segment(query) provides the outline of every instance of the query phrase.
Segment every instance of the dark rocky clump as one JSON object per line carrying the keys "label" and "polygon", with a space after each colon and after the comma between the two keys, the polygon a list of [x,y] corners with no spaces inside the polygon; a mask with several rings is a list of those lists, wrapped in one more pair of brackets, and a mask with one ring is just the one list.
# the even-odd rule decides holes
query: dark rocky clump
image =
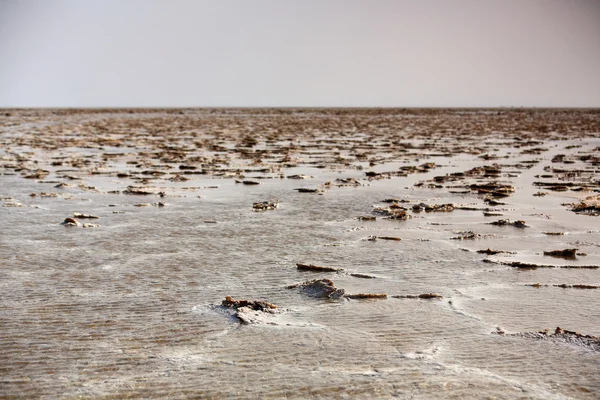
{"label": "dark rocky clump", "polygon": [[296,265],[298,270],[316,272],[338,272],[344,270],[341,268],[335,268],[331,267],[321,266],[310,264],[297,263]]}
{"label": "dark rocky clump", "polygon": [[297,188],[293,190],[295,190],[299,192],[300,193],[321,193],[322,191],[322,190],[315,188]]}
{"label": "dark rocky clump", "polygon": [[61,224],[65,226],[79,226],[81,225],[78,221],[73,218],[66,218]]}
{"label": "dark rocky clump", "polygon": [[575,259],[576,258],[577,250],[579,249],[565,249],[563,250],[545,251],[543,253],[545,256],[549,256],[561,258]]}
{"label": "dark rocky clump", "polygon": [[265,301],[247,300],[234,300],[231,296],[226,296],[225,300],[220,304],[225,308],[231,311],[233,317],[243,324],[260,324],[277,325],[270,318],[278,311],[278,307],[275,305]]}
{"label": "dark rocky clump", "polygon": [[515,254],[517,253],[508,251],[500,250],[493,250],[489,248],[485,250],[477,250],[477,253],[480,253],[489,255],[502,254],[500,253],[511,254]]}
{"label": "dark rocky clump", "polygon": [[235,183],[238,183],[246,185],[260,185],[261,183],[257,181],[251,180],[235,180]]}
{"label": "dark rocky clump", "polygon": [[265,301],[247,300],[235,300],[230,296],[226,296],[225,300],[222,301],[222,306],[229,308],[238,309],[244,307],[257,311],[264,311],[271,312],[269,311],[279,308],[275,305]]}
{"label": "dark rocky clump", "polygon": [[499,220],[489,223],[490,225],[503,226],[513,226],[519,228],[524,228],[528,227],[525,221],[521,220],[512,221],[508,219],[501,219],[503,220]]}
{"label": "dark rocky clump", "polygon": [[278,208],[279,207],[279,203],[278,201],[272,202],[266,201],[261,202],[253,203],[253,210],[256,211],[261,211],[274,210]]}
{"label": "dark rocky clump", "polygon": [[363,221],[375,221],[376,219],[376,217],[374,216],[360,216],[356,219]]}

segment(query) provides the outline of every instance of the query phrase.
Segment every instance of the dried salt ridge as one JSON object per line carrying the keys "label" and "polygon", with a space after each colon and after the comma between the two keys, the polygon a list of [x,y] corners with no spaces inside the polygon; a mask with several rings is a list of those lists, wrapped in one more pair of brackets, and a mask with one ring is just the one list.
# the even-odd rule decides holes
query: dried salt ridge
{"label": "dried salt ridge", "polygon": [[293,190],[295,190],[299,192],[300,193],[316,193],[320,194],[323,193],[323,190],[318,188],[297,188]]}
{"label": "dried salt ridge", "polygon": [[358,278],[367,279],[377,279],[377,277],[372,275],[360,273],[350,273],[350,276]]}
{"label": "dried salt ridge", "polygon": [[[377,299],[387,299],[388,295],[384,293],[369,293],[347,294],[344,289],[337,288],[332,280],[324,278],[304,282],[287,286],[288,289],[297,289],[302,293],[312,297],[331,299],[337,299],[344,298],[354,300]],[[418,295],[396,295],[390,297],[397,298],[422,299],[442,299],[443,296],[433,293],[426,293]],[[299,263],[299,269],[309,270],[315,272],[339,272],[339,269],[328,268],[309,265],[307,269],[301,268]],[[364,278],[374,278],[370,276],[359,274],[350,274],[353,276]]]}
{"label": "dried salt ridge", "polygon": [[157,188],[148,187],[144,187],[128,186],[127,189],[122,192],[123,194],[132,195],[163,195],[164,197],[164,192]]}
{"label": "dried salt ridge", "polygon": [[87,219],[98,219],[101,217],[94,215],[90,214],[86,214],[82,213],[74,212],[73,215],[74,218]]}
{"label": "dried salt ridge", "polygon": [[3,207],[13,207],[17,208],[18,207],[25,207],[25,205],[19,202],[14,202],[10,201],[12,202],[5,202],[3,203]]}
{"label": "dried salt ridge", "polygon": [[379,236],[372,235],[370,236],[364,240],[371,241],[383,240],[390,241],[399,241],[403,240],[399,237],[389,236]]}
{"label": "dried salt ridge", "polygon": [[483,236],[472,231],[467,231],[465,232],[458,232],[457,236],[450,237],[450,240],[469,240],[479,238]]}
{"label": "dried salt ridge", "polygon": [[393,171],[379,172],[371,171],[365,172],[365,175],[370,181],[373,180],[390,179],[396,177],[405,177],[413,173],[424,173],[428,172],[436,167],[436,163],[425,163],[418,166],[406,166],[400,167],[398,171]]}
{"label": "dried salt ridge", "polygon": [[49,198],[55,198],[59,197],[59,194],[55,193],[40,192],[39,194],[37,193],[32,193],[28,196],[32,197]]}
{"label": "dried salt ridge", "polygon": [[499,260],[486,258],[482,262],[507,265],[512,267],[524,269],[551,268],[578,269],[596,269],[600,268],[600,265],[569,264],[558,265],[550,264],[546,264],[531,262],[525,262],[514,260]]}
{"label": "dried salt ridge", "polygon": [[508,184],[503,184],[496,182],[488,182],[490,183],[477,184],[473,184],[469,186],[470,190],[477,193],[486,195],[488,199],[493,198],[501,198],[508,197],[514,193],[515,189],[512,185]]}
{"label": "dried salt ridge", "polygon": [[46,170],[38,169],[34,171],[24,171],[24,178],[27,179],[43,179],[50,174],[50,171]]}
{"label": "dried salt ridge", "polygon": [[501,250],[493,250],[489,248],[488,249],[482,250],[477,250],[477,253],[487,254],[487,255],[506,254],[516,254],[516,252],[507,251]]}
{"label": "dried salt ridge", "polygon": [[344,297],[348,299],[355,300],[377,299],[387,299],[388,295],[387,294],[379,293],[360,293],[356,294],[345,294]]}
{"label": "dried salt ridge", "polygon": [[578,346],[596,352],[600,352],[600,337],[598,336],[585,335],[574,331],[567,330],[557,327],[554,331],[554,333],[550,333],[550,328],[543,331],[533,332],[523,332],[507,334],[502,331],[496,331],[491,333],[511,337],[517,337],[529,339],[548,341],[559,344],[565,344]]}
{"label": "dried salt ridge", "polygon": [[551,285],[547,284],[535,283],[533,284],[526,284],[525,286],[533,287],[537,288],[546,287],[553,287],[564,288],[564,289],[568,288],[581,289],[600,289],[599,285],[577,284],[553,284]]}
{"label": "dried salt ridge", "polygon": [[441,204],[429,205],[425,203],[420,203],[412,206],[412,212],[418,213],[424,211],[428,213],[433,212],[450,212],[455,210],[455,205],[450,203],[446,204]]}
{"label": "dried salt ridge", "polygon": [[363,186],[363,184],[356,179],[354,178],[339,178],[335,180],[335,184],[333,185],[329,185],[327,186],[346,187],[356,187]]}
{"label": "dried salt ridge", "polygon": [[167,205],[167,203],[163,202],[155,202],[151,203],[137,203],[132,206],[137,207],[156,207],[160,208],[168,206]]}
{"label": "dried salt ridge", "polygon": [[[345,271],[345,268],[340,268],[321,266],[310,264],[297,263],[296,266],[299,271],[305,271],[319,273],[330,272],[341,273]],[[377,279],[377,276],[361,273],[348,273],[350,276],[358,278],[367,279]]]}
{"label": "dried salt ridge", "polygon": [[240,184],[249,185],[259,185],[262,183],[254,180],[236,180],[235,182]]}
{"label": "dried salt ridge", "polygon": [[393,298],[408,299],[442,299],[443,297],[442,295],[435,293],[422,293],[424,294],[414,295],[396,295],[392,296]]}
{"label": "dried salt ridge", "polygon": [[409,201],[405,199],[395,198],[387,198],[382,200],[379,202],[386,203],[408,203]]}
{"label": "dried salt ridge", "polygon": [[586,183],[588,182],[533,182],[533,186],[540,186],[545,189],[548,190],[560,192],[563,192],[571,190],[574,191],[591,191],[599,185],[594,182]]}

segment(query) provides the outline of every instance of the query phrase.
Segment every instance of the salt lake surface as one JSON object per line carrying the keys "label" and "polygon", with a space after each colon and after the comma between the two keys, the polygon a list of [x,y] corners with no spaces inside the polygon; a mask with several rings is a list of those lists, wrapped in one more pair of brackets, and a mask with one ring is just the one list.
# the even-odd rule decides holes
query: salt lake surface
{"label": "salt lake surface", "polygon": [[[0,398],[187,398],[461,398],[592,399],[600,397],[600,341],[553,334],[556,327],[590,336],[600,336],[600,208],[600,111],[591,110],[1,110],[0,129]],[[315,298],[286,286],[325,277],[348,294],[388,294],[386,299]],[[271,302],[279,308],[245,324],[220,303],[227,297]],[[297,262],[342,269],[337,272],[301,271]],[[544,251],[577,249],[575,257],[550,257]],[[99,219],[76,218],[77,226],[61,224],[75,213],[91,214]],[[277,209],[257,212],[252,204],[267,201],[279,204]],[[441,299],[396,298],[430,293],[439,294]],[[505,251],[494,255],[476,251],[489,249]],[[316,193],[300,193],[297,188],[316,189]],[[548,335],[520,334],[548,330]],[[449,205],[444,211],[435,211],[435,205]]]}

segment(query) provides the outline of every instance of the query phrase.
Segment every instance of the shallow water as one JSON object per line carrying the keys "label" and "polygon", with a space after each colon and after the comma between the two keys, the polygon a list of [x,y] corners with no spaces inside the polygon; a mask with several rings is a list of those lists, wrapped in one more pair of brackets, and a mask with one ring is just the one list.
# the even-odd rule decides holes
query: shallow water
{"label": "shallow water", "polygon": [[[215,175],[186,175],[188,182],[172,182],[160,176],[146,185],[164,188],[165,198],[107,193],[140,183],[110,175],[91,175],[86,168],[74,168],[81,182],[60,177],[69,166],[50,166],[51,156],[76,154],[97,160],[103,153],[126,153],[102,165],[102,171],[123,171],[138,152],[155,148],[140,139],[137,147],[46,149],[38,143],[21,143],[14,138],[27,137],[32,126],[42,129],[54,120],[89,140],[85,122],[99,120],[98,115],[42,116],[32,124],[3,128],[1,190],[2,203],[19,202],[23,207],[0,207],[0,294],[0,345],[1,395],[8,397],[121,397],[362,398],[598,398],[600,394],[600,355],[590,349],[569,344],[492,334],[499,327],[509,333],[561,328],[600,336],[600,290],[525,286],[531,283],[600,285],[600,269],[557,268],[522,269],[482,260],[512,260],[557,265],[600,265],[600,217],[575,214],[560,204],[595,194],[568,191],[533,197],[542,188],[531,186],[556,154],[590,154],[600,145],[598,134],[582,134],[569,140],[539,139],[548,150],[533,156],[490,140],[488,144],[511,158],[491,161],[462,152],[441,157],[378,154],[389,159],[371,167],[359,159],[344,167],[329,161],[324,169],[313,166],[314,156],[275,173],[246,173],[246,177],[278,176],[249,187]],[[485,217],[481,211],[457,210],[447,213],[412,213],[409,220],[358,221],[390,197],[431,204],[451,203],[486,208],[481,195],[450,193],[447,181],[443,190],[413,186],[420,181],[496,162],[513,165],[532,159],[541,161],[529,169],[503,167],[499,180],[514,185],[515,193],[504,200],[500,217]],[[285,286],[326,276],[347,293],[385,293],[391,295],[439,293],[444,299],[326,300],[308,297]],[[242,325],[218,306],[225,297],[267,300],[282,309],[265,324]],[[364,177],[367,170],[383,172],[426,162],[438,164],[432,171],[370,182]],[[51,172],[44,179],[25,179],[11,165],[19,154]],[[362,187],[334,187],[321,194],[297,193],[296,187],[314,187],[337,178],[357,178]],[[59,224],[75,211],[97,215],[99,228],[64,227]],[[544,256],[543,251],[575,247],[588,254],[574,261]],[[321,274],[296,270],[298,261],[345,269],[341,272]],[[253,202],[278,199],[279,210],[252,212]],[[487,224],[501,218],[526,220],[527,229]],[[487,138],[474,133],[472,138],[441,146],[473,146]],[[82,183],[97,189],[53,188],[57,182]],[[279,179],[279,173],[313,175],[309,180]],[[578,161],[568,168],[587,168],[596,181],[599,169]],[[464,230],[481,234],[473,240],[452,240]],[[488,256],[475,251],[489,248],[517,253]],[[116,126],[121,114],[103,114],[107,125]],[[365,240],[370,236],[398,236],[402,241]],[[29,197],[29,193],[56,192],[59,198]],[[372,274],[376,279],[358,279],[349,273]],[[167,207],[133,205],[166,201]],[[546,236],[549,231],[567,233],[561,236]],[[335,151],[325,145],[325,159]],[[148,118],[143,114],[134,114],[127,119]],[[257,116],[243,115],[251,125]],[[346,147],[339,154],[353,154]]]}

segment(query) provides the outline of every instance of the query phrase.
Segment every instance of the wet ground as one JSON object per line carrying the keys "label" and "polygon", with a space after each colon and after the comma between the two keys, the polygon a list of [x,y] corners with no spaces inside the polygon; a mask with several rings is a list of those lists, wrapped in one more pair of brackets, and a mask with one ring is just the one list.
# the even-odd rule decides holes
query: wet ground
{"label": "wet ground", "polygon": [[[0,397],[87,398],[213,397],[218,398],[475,398],[592,399],[600,397],[600,288],[600,112],[596,110],[204,110],[0,110]],[[304,283],[328,278],[335,291]],[[554,334],[556,327],[590,336],[582,339],[566,333]],[[251,303],[224,303],[226,296]]]}

